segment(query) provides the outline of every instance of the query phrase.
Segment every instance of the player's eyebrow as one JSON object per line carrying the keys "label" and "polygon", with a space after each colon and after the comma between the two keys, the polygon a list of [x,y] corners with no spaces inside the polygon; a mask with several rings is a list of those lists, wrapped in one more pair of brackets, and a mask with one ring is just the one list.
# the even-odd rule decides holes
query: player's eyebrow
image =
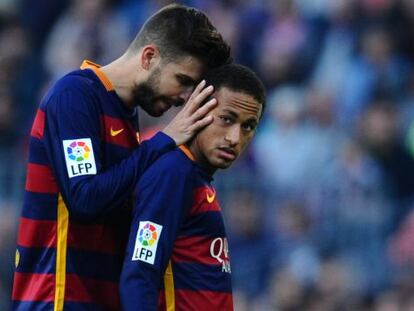
{"label": "player's eyebrow", "polygon": [[238,114],[235,112],[231,110],[227,109],[223,109],[223,112],[230,114],[232,117],[237,118],[238,118]]}

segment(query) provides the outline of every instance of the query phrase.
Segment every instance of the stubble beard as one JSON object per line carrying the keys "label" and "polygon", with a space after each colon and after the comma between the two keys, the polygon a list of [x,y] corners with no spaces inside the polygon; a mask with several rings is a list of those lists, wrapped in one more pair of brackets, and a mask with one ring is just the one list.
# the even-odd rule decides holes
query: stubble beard
{"label": "stubble beard", "polygon": [[160,69],[157,68],[148,78],[147,81],[141,83],[136,86],[133,90],[133,102],[135,107],[139,106],[151,116],[159,116],[159,113],[155,112],[153,107],[157,97],[157,91],[159,87],[159,83]]}

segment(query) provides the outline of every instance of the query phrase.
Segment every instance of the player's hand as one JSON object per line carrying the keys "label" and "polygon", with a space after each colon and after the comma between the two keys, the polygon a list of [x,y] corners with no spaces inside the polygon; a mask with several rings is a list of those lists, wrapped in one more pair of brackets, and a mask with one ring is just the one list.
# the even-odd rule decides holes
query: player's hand
{"label": "player's hand", "polygon": [[180,111],[168,125],[164,128],[163,132],[169,136],[179,145],[183,144],[189,140],[201,129],[210,124],[213,120],[213,116],[206,116],[207,113],[216,106],[217,100],[213,98],[201,107],[200,104],[208,98],[212,94],[214,90],[213,86],[204,87],[206,83],[203,79],[194,90],[187,102]]}

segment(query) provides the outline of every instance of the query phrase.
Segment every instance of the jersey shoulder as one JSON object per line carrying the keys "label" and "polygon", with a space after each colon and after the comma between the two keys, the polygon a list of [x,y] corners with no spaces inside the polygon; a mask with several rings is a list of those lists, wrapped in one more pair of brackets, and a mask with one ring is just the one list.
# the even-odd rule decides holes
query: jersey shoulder
{"label": "jersey shoulder", "polygon": [[180,182],[184,182],[193,184],[197,177],[198,172],[195,163],[186,156],[179,148],[175,148],[175,149],[171,151],[164,154],[147,169],[145,176],[148,180],[154,180],[158,178],[172,181],[176,180]]}
{"label": "jersey shoulder", "polygon": [[60,109],[65,107],[65,102],[67,102],[71,105],[67,109],[76,109],[77,106],[82,109],[89,103],[92,105],[98,102],[98,92],[100,92],[100,86],[94,78],[93,73],[89,70],[76,70],[69,73],[58,80],[54,84],[47,93],[43,99],[40,106],[44,110],[52,108],[57,105],[60,105]]}

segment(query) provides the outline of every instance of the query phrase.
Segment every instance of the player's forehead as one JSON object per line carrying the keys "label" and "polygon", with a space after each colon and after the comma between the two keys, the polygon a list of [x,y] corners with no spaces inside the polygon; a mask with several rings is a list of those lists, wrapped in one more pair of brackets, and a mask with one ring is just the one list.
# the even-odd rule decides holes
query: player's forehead
{"label": "player's forehead", "polygon": [[203,63],[198,58],[191,56],[183,56],[171,61],[167,62],[164,67],[164,71],[171,71],[174,75],[178,75],[185,76],[196,82],[200,80],[203,73],[204,67]]}
{"label": "player's forehead", "polygon": [[220,111],[225,111],[230,112],[236,114],[240,117],[245,118],[253,118],[259,120],[262,109],[262,104],[257,101],[254,97],[245,93],[231,89],[226,87],[223,87],[216,91],[214,96],[218,102],[217,109]]}

